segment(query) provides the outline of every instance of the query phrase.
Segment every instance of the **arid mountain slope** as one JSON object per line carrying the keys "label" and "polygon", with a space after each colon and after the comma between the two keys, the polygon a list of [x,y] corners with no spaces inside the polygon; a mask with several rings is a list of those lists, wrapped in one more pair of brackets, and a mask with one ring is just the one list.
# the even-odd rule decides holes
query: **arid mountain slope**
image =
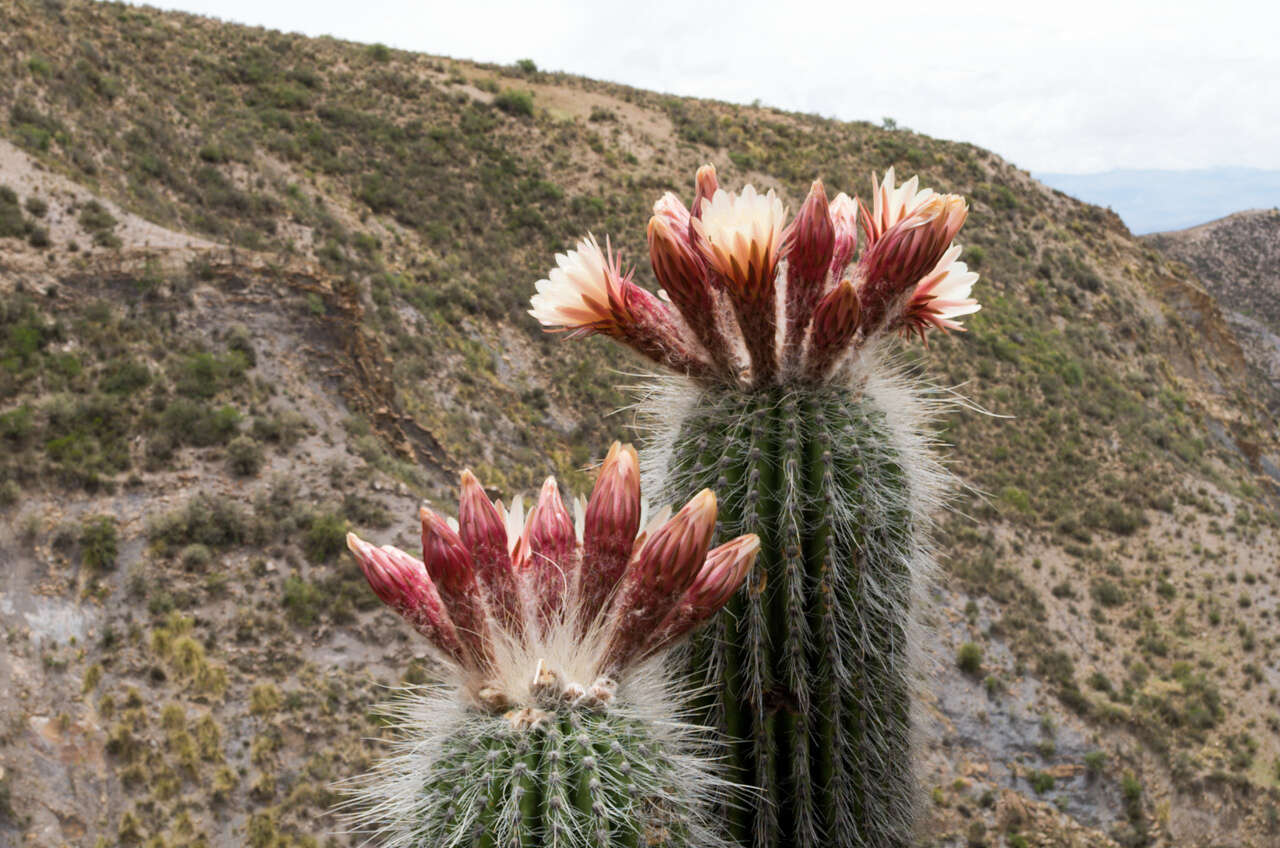
{"label": "arid mountain slope", "polygon": [[939,424],[964,490],[939,539],[944,571],[930,633],[924,726],[927,802],[924,845],[1274,845],[1279,837],[1280,669],[1276,429],[1231,324],[1185,267],[1133,238],[1114,216],[1047,189],[985,150],[902,131],[647,92],[515,66],[496,67],[256,29],[124,5],[12,1],[0,5],[0,198],[0,690],[0,844],[354,845],[332,813],[333,783],[366,767],[385,728],[372,709],[390,685],[427,679],[413,635],[378,606],[339,544],[346,527],[412,548],[415,507],[423,497],[448,510],[457,471],[468,465],[504,499],[552,474],[580,490],[612,437],[639,438],[625,409],[643,366],[600,340],[571,344],[543,334],[525,313],[527,297],[559,251],[589,229],[622,247],[648,285],[643,228],[653,201],[666,189],[687,195],[695,167],[714,161],[725,184],[775,188],[794,210],[815,175],[832,190],[865,191],[871,171],[890,167],[971,199],[965,259],[983,274],[970,332],[902,348],[905,361],[1001,418],[957,406]]}
{"label": "arid mountain slope", "polygon": [[1280,209],[1243,211],[1190,229],[1147,236],[1144,240],[1171,258],[1184,263],[1220,303],[1235,331],[1250,362],[1263,382],[1272,388],[1270,405],[1273,412],[1280,412]]}

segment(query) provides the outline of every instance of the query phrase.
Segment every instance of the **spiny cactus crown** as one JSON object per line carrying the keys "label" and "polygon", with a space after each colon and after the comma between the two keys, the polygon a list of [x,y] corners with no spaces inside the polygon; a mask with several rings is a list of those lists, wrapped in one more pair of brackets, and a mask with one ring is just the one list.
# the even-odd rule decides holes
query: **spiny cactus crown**
{"label": "spiny cactus crown", "polygon": [[444,672],[438,682],[409,689],[386,711],[399,730],[388,755],[365,775],[346,781],[345,813],[355,827],[389,848],[533,848],[604,848],[645,845],[673,848],[719,848],[724,845],[711,811],[729,789],[707,752],[707,729],[688,724],[682,703],[687,696],[669,676],[664,650],[718,610],[743,581],[758,553],[758,538],[747,534],[708,552],[716,521],[716,498],[703,489],[672,517],[667,510],[646,522],[636,452],[616,442],[608,453],[589,501],[577,501],[572,518],[550,478],[527,516],[518,498],[509,509],[489,500],[474,475],[464,471],[457,521],[422,509],[423,559],[349,535],[348,542],[374,591],[429,639]]}
{"label": "spiny cactus crown", "polygon": [[603,464],[589,502],[576,501],[576,522],[566,509],[554,479],[549,477],[527,516],[518,498],[509,509],[490,500],[472,473],[463,471],[458,519],[454,521],[422,508],[423,560],[390,546],[377,547],[350,533],[347,540],[373,590],[429,640],[443,662],[457,673],[474,706],[489,712],[507,712],[513,724],[537,723],[543,710],[566,706],[600,710],[613,699],[618,676],[630,666],[662,651],[719,610],[741,583],[760,547],[756,536],[746,534],[708,552],[716,521],[716,498],[708,489],[700,492],[673,516],[662,510],[643,530],[638,461],[634,449],[615,442]]}

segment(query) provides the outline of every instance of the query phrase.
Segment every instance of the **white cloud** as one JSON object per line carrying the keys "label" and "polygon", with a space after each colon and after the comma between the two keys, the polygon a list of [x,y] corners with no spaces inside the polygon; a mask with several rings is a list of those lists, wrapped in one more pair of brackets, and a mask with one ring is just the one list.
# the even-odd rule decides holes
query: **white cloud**
{"label": "white cloud", "polygon": [[1228,165],[1280,168],[1280,54],[1273,45],[1280,28],[1280,6],[1235,0],[1188,3],[1083,0],[1070,3],[982,2],[886,2],[872,6],[817,0],[711,2],[641,0],[609,8],[596,0],[417,2],[413,0],[363,0],[357,7],[335,0],[173,0],[160,5],[288,31],[322,34],[439,54],[505,63],[529,56],[541,66],[681,94],[772,105],[847,119],[879,120],[886,115],[924,133],[977,143],[1028,169],[1065,172],[1129,168],[1186,168]]}

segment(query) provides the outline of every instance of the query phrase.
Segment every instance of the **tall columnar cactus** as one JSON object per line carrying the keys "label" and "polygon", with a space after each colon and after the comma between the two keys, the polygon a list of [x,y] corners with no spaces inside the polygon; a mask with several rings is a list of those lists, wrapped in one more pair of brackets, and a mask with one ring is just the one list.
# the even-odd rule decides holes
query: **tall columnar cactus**
{"label": "tall columnar cactus", "polygon": [[588,503],[577,502],[576,523],[562,503],[554,478],[548,480],[527,517],[518,501],[509,510],[489,501],[473,475],[464,471],[458,521],[422,510],[423,559],[349,535],[348,543],[376,594],[427,638],[446,682],[406,692],[397,708],[402,732],[396,753],[355,783],[353,805],[358,822],[388,846],[422,848],[608,848],[612,846],[713,846],[724,844],[708,806],[722,787],[695,729],[679,720],[682,709],[663,663],[667,648],[720,609],[751,569],[760,543],[748,534],[707,552],[715,528],[716,498],[704,489],[668,520],[662,513],[637,535],[642,523],[639,468],[633,448],[613,445]]}
{"label": "tall columnar cactus", "polygon": [[[795,220],[785,227],[782,202],[747,185],[737,194],[720,189],[712,167],[698,171],[692,213],[671,193],[658,200],[647,231],[652,267],[663,292],[653,295],[622,272],[619,259],[589,236],[557,261],[559,266],[538,284],[531,314],[553,329],[610,335],[678,373],[657,385],[647,404],[655,434],[649,460],[666,497],[681,497],[708,485],[721,494],[721,534],[752,532],[761,538],[761,554],[743,589],[693,651],[693,667],[708,669],[719,690],[706,706],[731,740],[732,779],[760,787],[759,800],[743,810],[727,810],[736,839],[757,846],[902,846],[912,841],[914,795],[911,735],[912,643],[915,599],[930,568],[927,533],[945,476],[929,450],[924,428],[928,410],[921,391],[886,363],[887,336],[961,327],[955,319],[979,308],[968,296],[978,275],[969,272],[952,242],[968,211],[962,198],[918,189],[916,178],[896,187],[892,170],[874,184],[871,209],[841,193],[830,203],[816,181]],[[856,262],[859,221],[866,240]]]}

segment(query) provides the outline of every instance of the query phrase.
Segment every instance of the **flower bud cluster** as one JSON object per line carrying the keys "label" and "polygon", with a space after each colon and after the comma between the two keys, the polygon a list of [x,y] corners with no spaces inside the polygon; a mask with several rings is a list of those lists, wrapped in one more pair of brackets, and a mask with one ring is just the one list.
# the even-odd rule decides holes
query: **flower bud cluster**
{"label": "flower bud cluster", "polygon": [[[871,209],[842,193],[829,202],[822,181],[815,181],[797,216],[788,225],[785,207],[772,190],[762,195],[751,184],[736,193],[720,188],[713,166],[698,169],[692,209],[670,192],[655,203],[647,234],[652,270],[662,290],[656,298],[621,272],[620,259],[589,236],[566,254],[557,256],[558,267],[537,284],[530,313],[550,329],[610,335],[663,365],[700,379],[765,386],[789,379],[816,383],[828,379],[845,356],[883,333],[964,329],[956,319],[980,309],[970,295],[978,274],[969,272],[953,242],[969,211],[962,197],[918,188],[918,177],[896,186],[892,167],[881,182],[873,177]],[[865,242],[856,263],[859,225]]]}
{"label": "flower bud cluster", "polygon": [[[421,510],[423,559],[389,546],[377,547],[349,533],[347,541],[374,592],[431,642],[440,658],[462,671],[479,707],[495,712],[523,705],[569,702],[576,707],[603,707],[612,697],[614,680],[629,667],[669,647],[717,612],[745,580],[759,549],[758,537],[747,534],[709,551],[718,512],[715,495],[705,489],[672,516],[661,515],[643,529],[638,460],[634,448],[613,443],[587,503],[578,502],[576,522],[563,502],[553,477],[548,479],[526,517],[518,502],[508,509],[490,500],[473,474],[462,473],[458,520],[454,521],[425,508]],[[572,656],[587,655],[593,658],[577,682],[541,658],[546,651],[567,653]],[[537,658],[532,669],[510,671],[511,656]],[[502,680],[520,679],[525,698],[513,698]]]}

